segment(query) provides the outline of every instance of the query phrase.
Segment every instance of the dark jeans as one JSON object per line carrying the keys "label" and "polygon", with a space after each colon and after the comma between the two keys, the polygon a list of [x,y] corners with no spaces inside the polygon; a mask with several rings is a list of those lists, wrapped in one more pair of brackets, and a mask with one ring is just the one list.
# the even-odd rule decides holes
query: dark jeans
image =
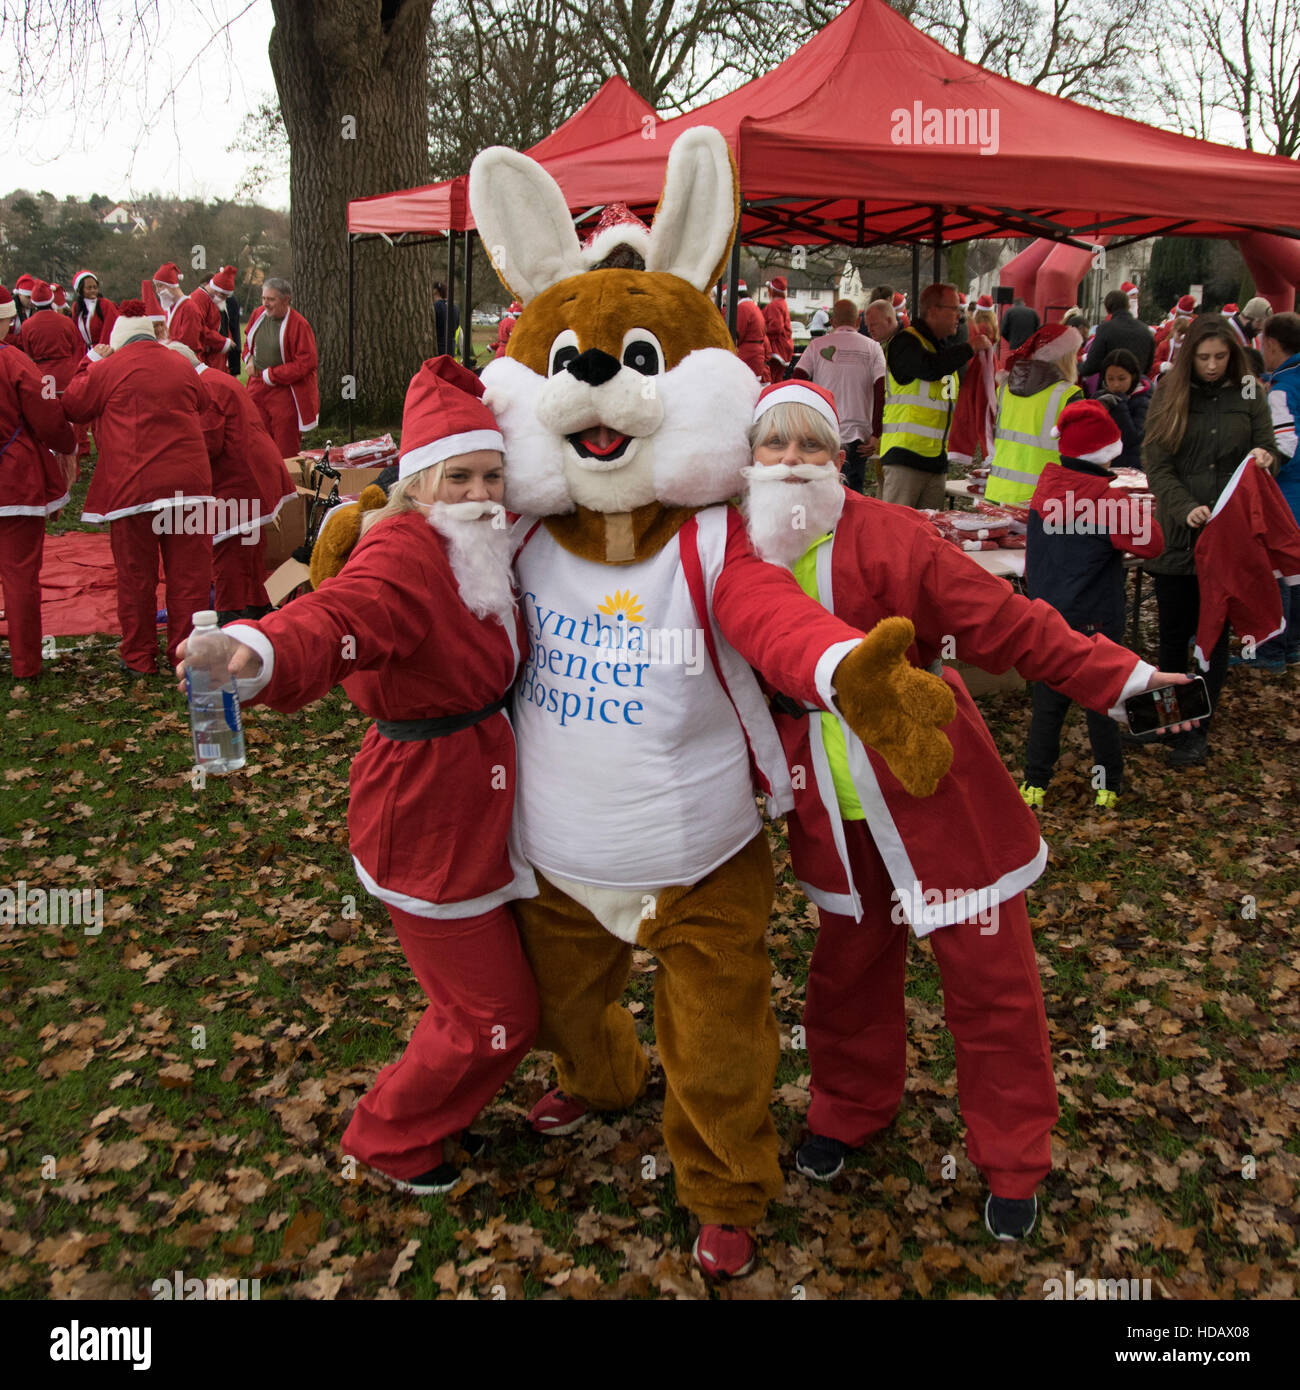
{"label": "dark jeans", "polygon": [[842,473],[845,484],[849,489],[859,494],[864,492],[865,477],[868,455],[866,444],[862,441],[854,440],[845,445],[846,458]]}
{"label": "dark jeans", "polygon": [[1300,654],[1300,600],[1297,596],[1294,588],[1279,580],[1283,619],[1285,626],[1283,632],[1259,645],[1256,651],[1256,659],[1266,662],[1278,662]]}
{"label": "dark jeans", "polygon": [[[1041,682],[1034,682],[1032,697],[1032,715],[1025,756],[1025,782],[1030,786],[1045,787],[1049,785],[1060,753],[1060,735],[1072,701],[1068,696]],[[1123,759],[1120,725],[1106,714],[1085,710],[1086,720],[1095,766],[1102,768],[1103,779],[1096,789],[1118,792],[1122,789]],[[1079,629],[1090,635],[1098,631],[1116,642],[1123,642],[1123,618],[1113,624],[1097,626],[1089,625]]]}
{"label": "dark jeans", "polygon": [[[1213,712],[1217,711],[1219,696],[1225,680],[1229,658],[1229,630],[1226,623],[1209,653],[1209,670],[1202,672],[1189,653],[1189,646],[1194,639],[1199,618],[1199,584],[1196,576],[1155,574],[1153,578],[1158,612],[1159,669],[1170,673],[1187,671],[1192,666],[1195,674],[1204,676]],[[1202,732],[1207,732],[1213,719],[1206,719],[1199,727]]]}

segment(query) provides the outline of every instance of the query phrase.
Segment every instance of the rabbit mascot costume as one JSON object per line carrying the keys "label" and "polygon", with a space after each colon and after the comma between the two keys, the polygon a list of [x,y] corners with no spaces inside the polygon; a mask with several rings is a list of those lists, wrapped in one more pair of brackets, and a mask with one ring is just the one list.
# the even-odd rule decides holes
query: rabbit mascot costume
{"label": "rabbit mascot costume", "polygon": [[740,495],[758,383],[738,357],[709,292],[725,268],[739,212],[734,164],[719,132],[697,127],[673,144],[654,226],[610,225],[581,246],[559,187],[537,163],[509,148],[486,149],[472,164],[469,191],[474,218],[503,284],[523,306],[504,356],[486,366],[481,381],[506,443],[506,506],[515,513],[515,566],[531,649],[516,689],[517,823],[541,896],[514,905],[542,1004],[538,1045],[555,1053],[558,1085],[531,1112],[534,1129],[556,1135],[576,1129],[590,1112],[626,1109],[645,1088],[648,1063],[621,997],[637,946],[656,957],[655,1036],[666,1080],[663,1129],[680,1200],[701,1222],[694,1255],[707,1274],[743,1275],[756,1255],[752,1231],[783,1183],[769,1104],[779,1051],[765,934],[775,888],[769,850],[753,790],[761,787],[775,815],[791,807],[791,773],[753,671],[790,696],[840,713],[915,795],[929,795],[948,767],[952,750],[940,727],[954,717],[953,697],[942,681],[907,664],[912,624],[894,616],[866,637],[805,596],[789,573],[756,558],[731,498]]}

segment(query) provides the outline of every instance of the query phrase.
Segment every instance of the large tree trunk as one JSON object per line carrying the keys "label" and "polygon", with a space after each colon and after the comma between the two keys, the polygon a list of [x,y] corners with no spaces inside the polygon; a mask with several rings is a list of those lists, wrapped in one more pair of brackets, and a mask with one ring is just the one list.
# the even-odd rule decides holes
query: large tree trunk
{"label": "large tree trunk", "polygon": [[[276,23],[268,50],[290,145],[290,228],[294,261],[293,304],[313,325],[318,345],[322,419],[338,419],[344,408],[348,353],[347,306],[348,262],[346,207],[350,199],[429,182],[427,34],[433,0],[271,0]],[[433,247],[396,249],[379,240],[355,247],[355,359],[357,419],[368,424],[399,415],[408,380],[434,348],[430,280],[436,278]]]}

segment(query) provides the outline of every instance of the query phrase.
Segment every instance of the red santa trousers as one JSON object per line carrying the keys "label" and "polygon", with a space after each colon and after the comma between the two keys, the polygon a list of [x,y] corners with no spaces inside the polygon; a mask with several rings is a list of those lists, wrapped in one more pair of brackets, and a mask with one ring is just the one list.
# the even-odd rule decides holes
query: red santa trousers
{"label": "red santa trousers", "polygon": [[216,609],[226,612],[270,606],[265,586],[265,535],[259,527],[255,543],[246,544],[246,537],[236,535],[216,544],[213,549],[213,569]]}
{"label": "red santa trousers", "polygon": [[39,579],[45,533],[45,516],[6,516],[0,518],[0,586],[3,590],[3,605],[8,634],[12,675],[16,678],[32,678],[41,672],[41,591]]}
{"label": "red santa trousers", "polygon": [[300,452],[301,442],[297,408],[292,391],[289,387],[267,386],[259,377],[249,379],[247,389],[283,459],[294,456]]}
{"label": "red santa trousers", "polygon": [[510,908],[503,906],[479,916],[454,920],[418,917],[391,906],[387,907],[402,950],[429,1002],[401,1058],[385,1067],[357,1106],[343,1138],[344,1151],[386,1174],[407,1180],[446,1162],[442,1140],[466,1128],[491,1101],[531,1046],[539,1023],[536,989]]}
{"label": "red santa trousers", "polygon": [[[970,1158],[998,1197],[1028,1199],[1050,1168],[1050,1132],[1059,1112],[1042,993],[1023,893],[997,904],[994,918],[937,928],[928,936],[942,979],[946,1021],[955,1043],[958,1090]],[[808,977],[804,1018],[811,1068],[810,1131],[856,1146],[891,1122],[903,1099],[906,1067],[905,964],[910,925],[897,921],[891,883],[864,821],[844,822],[849,857],[866,912],[862,922],[824,911]]]}
{"label": "red santa trousers", "polygon": [[157,513],[148,511],[109,522],[111,547],[117,574],[117,612],[123,636],[119,652],[126,663],[137,670],[151,671],[157,668],[156,595],[160,554],[164,573],[167,619],[167,652],[169,663],[176,662],[176,649],[192,630],[192,613],[210,608],[212,580],[212,543],[210,534],[156,534],[153,528]]}

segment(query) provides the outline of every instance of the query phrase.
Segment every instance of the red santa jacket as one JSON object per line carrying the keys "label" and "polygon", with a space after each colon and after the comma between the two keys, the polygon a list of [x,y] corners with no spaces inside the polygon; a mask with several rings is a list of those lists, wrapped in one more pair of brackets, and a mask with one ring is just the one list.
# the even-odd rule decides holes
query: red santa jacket
{"label": "red santa jacket", "polygon": [[[232,623],[224,631],[271,657],[269,682],[247,701],[291,712],[321,697],[339,682],[360,711],[379,720],[410,720],[446,717],[480,710],[503,698],[513,683],[524,638],[522,627],[472,615],[461,599],[444,540],[420,513],[408,513],[377,523],[359,542],[340,573],[292,604],[255,623]],[[348,819],[351,853],[369,891],[383,900],[427,916],[454,918],[477,915],[513,898],[536,895],[535,880],[509,844],[516,778],[515,740],[508,717],[501,712],[446,737],[410,742],[392,740],[369,727],[352,762]]]}
{"label": "red santa jacket", "polygon": [[199,286],[188,298],[199,319],[199,347],[197,354],[205,365],[226,370],[226,352],[234,345],[220,329],[221,312],[220,308],[204,286]]}
{"label": "red santa jacket", "polygon": [[1270,473],[1247,457],[1229,480],[1194,545],[1200,602],[1195,654],[1203,671],[1210,667],[1206,653],[1212,651],[1227,620],[1242,638],[1262,642],[1284,630],[1277,578],[1291,586],[1300,585],[1300,532],[1285,497]]}
{"label": "red santa jacket", "polygon": [[497,338],[493,346],[493,358],[499,358],[505,355],[509,339],[517,320],[515,315],[506,314],[499,320]]}
{"label": "red santa jacket", "polygon": [[166,336],[169,341],[181,342],[203,360],[203,323],[202,312],[190,296],[183,296],[167,310]]}
{"label": "red santa jacket", "polygon": [[[1045,603],[1025,599],[939,536],[928,523],[907,509],[846,493],[845,509],[831,538],[816,549],[819,599],[844,621],[868,631],[883,617],[901,615],[913,621],[917,638],[907,657],[916,666],[932,665],[942,653],[998,673],[1014,667],[1029,679],[1045,681],[1091,709],[1109,710],[1146,685],[1154,669],[1108,639],[1077,634]],[[957,717],[943,730],[953,745],[954,759],[933,797],[910,797],[875,751],[867,749],[842,723],[853,781],[870,831],[893,884],[898,910],[920,936],[940,926],[970,919],[1027,888],[1041,874],[1048,856],[1034,814],[1025,805],[960,677],[946,666],[941,673],[956,698]],[[793,866],[807,896],[825,910],[857,919],[886,905],[863,902],[849,867],[841,816],[816,712],[800,717],[778,712],[775,719],[790,762],[796,805],[787,822]]]}
{"label": "red santa jacket", "polygon": [[283,506],[296,497],[296,488],[255,404],[241,385],[220,366],[212,369],[201,364],[198,371],[203,401],[201,424],[211,466],[213,490],[218,499],[247,503],[249,516],[225,517],[214,534],[214,545],[241,534],[252,535],[275,518]]}
{"label": "red santa jacket", "polygon": [[62,395],[87,350],[70,318],[51,310],[41,310],[33,313],[23,324],[17,335],[15,345],[25,352],[42,374],[49,374],[54,378],[56,389]]}
{"label": "red santa jacket", "polygon": [[975,354],[961,382],[950,428],[947,453],[951,461],[968,465],[972,463],[977,447],[983,464],[987,465],[994,455],[997,403],[995,348],[989,348]]}
{"label": "red santa jacket", "polygon": [[113,325],[119,315],[118,307],[110,300],[101,296],[97,301],[94,314],[88,316],[84,310],[84,302],[79,303],[78,307],[74,312],[74,323],[86,348],[109,342]]}
{"label": "red santa jacket", "polygon": [[155,340],[141,338],[127,343],[102,362],[84,358],[62,399],[65,412],[74,423],[92,422],[99,453],[80,519],[96,524],[177,503],[177,493],[183,501],[212,500],[211,473],[200,424],[202,396],[197,375],[181,356]]}
{"label": "red santa jacket", "polygon": [[771,349],[768,341],[762,312],[752,299],[745,298],[738,300],[736,334],[738,355],[753,372],[760,382],[769,381],[768,360]]}
{"label": "red santa jacket", "polygon": [[26,355],[8,343],[0,342],[0,516],[46,516],[62,507],[68,501],[68,491],[54,453],[71,454],[77,445],[59,400],[46,394],[42,374]]}
{"label": "red santa jacket", "polygon": [[764,323],[771,354],[780,358],[787,366],[793,360],[793,345],[792,328],[787,301],[784,296],[774,294],[763,310]]}
{"label": "red santa jacket", "polygon": [[[319,397],[317,381],[317,349],[313,331],[301,314],[290,308],[280,322],[279,339],[282,364],[266,369],[263,384],[291,389],[297,411],[299,427],[304,431],[314,428],[319,421]],[[243,358],[251,367],[255,335],[263,324],[276,322],[268,317],[264,308],[259,307],[254,312],[247,325]]]}

